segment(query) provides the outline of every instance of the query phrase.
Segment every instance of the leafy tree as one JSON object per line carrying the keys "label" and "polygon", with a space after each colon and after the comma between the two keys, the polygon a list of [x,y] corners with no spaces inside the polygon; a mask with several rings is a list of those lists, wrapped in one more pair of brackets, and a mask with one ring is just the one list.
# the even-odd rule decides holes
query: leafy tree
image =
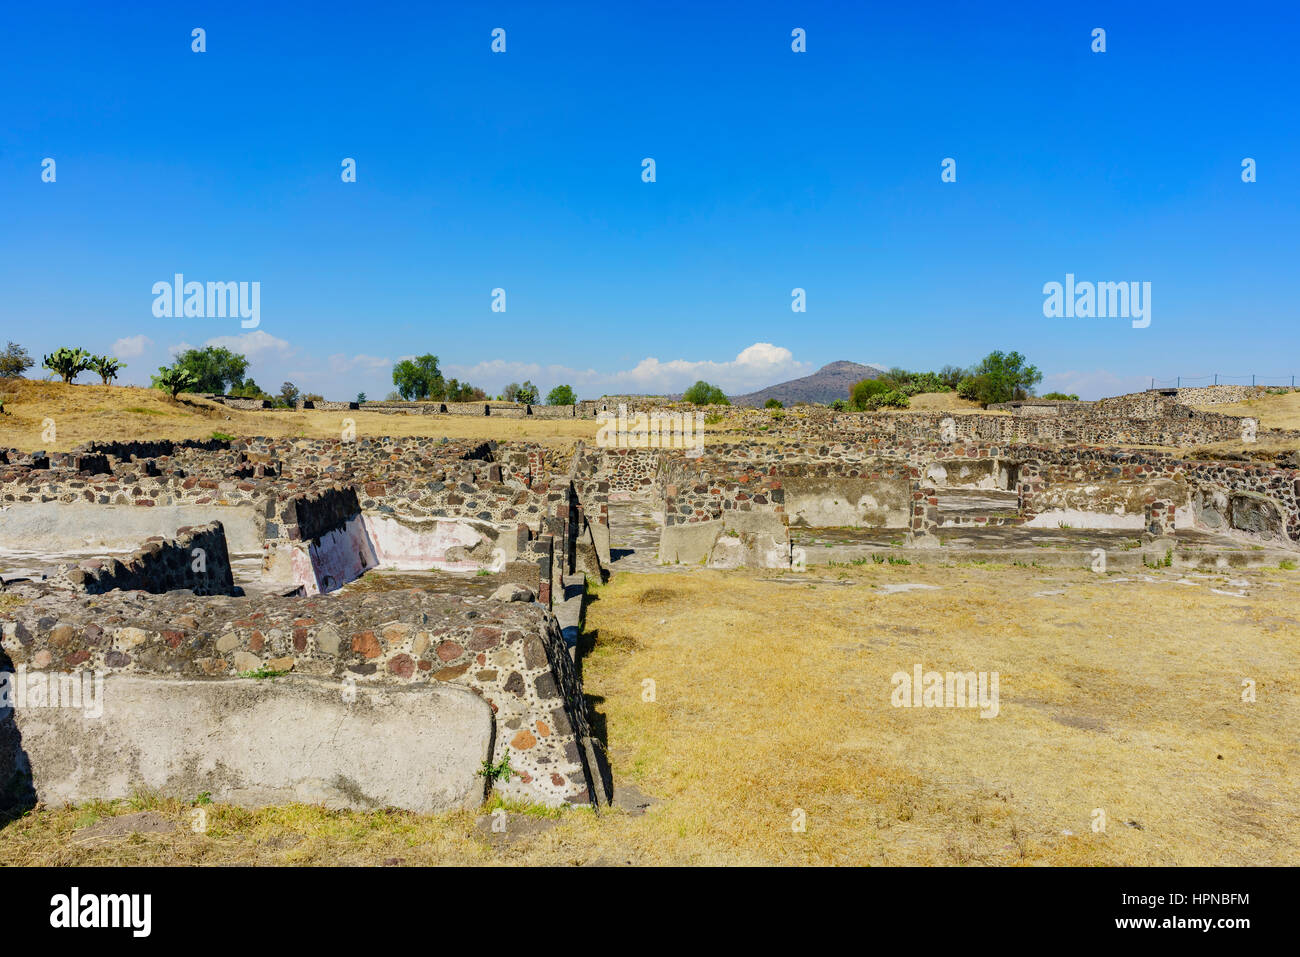
{"label": "leafy tree", "polygon": [[300,392],[294,384],[286,381],[282,385],[277,400],[281,404],[287,407],[294,407],[301,396]]}
{"label": "leafy tree", "polygon": [[968,375],[960,380],[957,388],[957,392],[960,398],[972,401],[978,401],[978,397],[981,391],[988,387],[982,378],[972,375]]}
{"label": "leafy tree", "polygon": [[1049,400],[1070,401],[1079,401],[1079,396],[1076,394],[1068,394],[1056,391],[1045,393],[1041,398]]}
{"label": "leafy tree", "polygon": [[552,406],[567,405],[573,405],[577,402],[575,393],[569,385],[564,384],[555,386],[547,395],[547,404]]}
{"label": "leafy tree", "polygon": [[487,398],[486,393],[482,390],[467,383],[462,383],[453,378],[446,384],[445,399],[451,402],[466,402],[483,400]]}
{"label": "leafy tree", "polygon": [[699,380],[686,390],[683,396],[683,400],[695,405],[730,405],[730,401],[720,388],[704,381]]}
{"label": "leafy tree", "polygon": [[1027,364],[1024,356],[1017,352],[1004,353],[999,350],[989,354],[975,367],[971,370],[969,391],[973,399],[985,405],[1025,398],[1032,395],[1033,389],[1042,379],[1042,374],[1036,367]]}
{"label": "leafy tree", "polygon": [[107,356],[91,356],[88,362],[88,368],[100,376],[103,384],[108,385],[110,381],[117,378],[120,369],[125,368],[127,364],[115,358]]}
{"label": "leafy tree", "polygon": [[159,368],[159,374],[153,377],[153,385],[166,391],[174,398],[182,391],[192,391],[197,383],[197,376],[191,371],[176,366],[168,367],[164,366]]}
{"label": "leafy tree", "polygon": [[521,386],[518,383],[512,382],[505,387],[501,395],[502,401],[515,402]]}
{"label": "leafy tree", "polygon": [[321,395],[316,393],[306,393],[300,397],[305,401],[316,403],[323,402],[325,398]]}
{"label": "leafy tree", "polygon": [[249,361],[246,357],[223,347],[210,346],[200,349],[189,349],[177,356],[173,366],[194,374],[195,381],[190,391],[223,394],[243,382]]}
{"label": "leafy tree", "polygon": [[252,378],[248,378],[237,385],[231,387],[228,394],[234,397],[254,399],[270,399],[272,397],[261,389]]}
{"label": "leafy tree", "polygon": [[365,392],[359,392],[356,397],[356,401],[359,405],[367,401],[366,394]]}
{"label": "leafy tree", "polygon": [[25,348],[9,340],[4,352],[0,354],[0,378],[20,377],[25,371],[33,366],[34,362]]}
{"label": "leafy tree", "polygon": [[880,375],[874,380],[887,386],[886,391],[893,390],[901,390],[910,381],[911,375],[908,371],[900,367],[894,367]]}
{"label": "leafy tree", "polygon": [[442,397],[445,393],[445,384],[438,363],[438,357],[431,354],[426,354],[412,359],[403,360],[395,365],[393,371],[393,381],[401,398],[409,401]]}
{"label": "leafy tree", "polygon": [[940,381],[950,390],[955,390],[962,379],[966,377],[966,373],[964,369],[950,365],[945,365],[939,371],[937,375]]}
{"label": "leafy tree", "polygon": [[890,385],[882,379],[864,379],[855,384],[850,391],[850,404],[854,410],[863,410],[867,408],[869,400],[876,396],[892,391]]}
{"label": "leafy tree", "polygon": [[538,404],[540,391],[530,380],[526,380],[521,384],[514,400],[520,404],[527,405]]}
{"label": "leafy tree", "polygon": [[70,349],[63,346],[43,359],[43,367],[61,376],[65,384],[71,384],[78,374],[87,370],[92,356],[81,348]]}
{"label": "leafy tree", "polygon": [[783,404],[778,400],[774,398],[770,398],[765,402],[764,407],[768,409],[780,409],[784,408]]}

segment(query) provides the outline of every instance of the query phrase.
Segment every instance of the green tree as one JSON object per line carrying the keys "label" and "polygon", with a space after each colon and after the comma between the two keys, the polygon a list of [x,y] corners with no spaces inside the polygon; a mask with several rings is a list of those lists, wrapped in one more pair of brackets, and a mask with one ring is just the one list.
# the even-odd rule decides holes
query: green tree
{"label": "green tree", "polygon": [[169,393],[173,399],[182,391],[192,391],[197,382],[197,377],[193,372],[176,366],[168,367],[159,367],[159,374],[153,377],[153,385]]}
{"label": "green tree", "polygon": [[868,408],[869,401],[874,397],[891,391],[891,386],[881,378],[876,379],[864,379],[855,384],[850,391],[850,404],[853,409],[861,411]]}
{"label": "green tree", "polygon": [[985,405],[1025,398],[1033,394],[1033,389],[1042,379],[1042,373],[1035,367],[1026,363],[1025,357],[1017,352],[1004,353],[1000,351],[993,351],[971,370],[969,393],[971,398]]}
{"label": "green tree", "polygon": [[730,401],[720,388],[701,380],[699,380],[687,389],[683,395],[683,400],[697,406],[708,405],[730,405]]}
{"label": "green tree", "polygon": [[441,398],[445,393],[445,384],[438,363],[438,357],[431,354],[427,354],[411,359],[404,359],[395,365],[393,371],[393,381],[401,398],[409,401],[433,398]]}
{"label": "green tree", "polygon": [[780,409],[784,408],[783,404],[778,400],[774,398],[770,398],[764,403],[764,408],[771,409]]}
{"label": "green tree", "polygon": [[34,362],[25,348],[9,340],[4,352],[0,354],[0,378],[8,378],[21,376],[25,371],[33,366]]}
{"label": "green tree", "polygon": [[945,365],[939,370],[938,377],[941,382],[951,390],[956,390],[958,385],[966,376],[965,370],[959,367],[949,365]]}
{"label": "green tree", "polygon": [[366,392],[359,392],[356,397],[355,401],[359,404],[365,403],[367,401]]}
{"label": "green tree", "polygon": [[43,359],[43,367],[62,377],[64,384],[71,384],[76,376],[88,369],[91,355],[81,348],[70,349],[63,346]]}
{"label": "green tree", "polygon": [[1068,394],[1057,391],[1045,393],[1041,398],[1048,400],[1071,401],[1079,401],[1079,396],[1076,394]]}
{"label": "green tree", "polygon": [[564,384],[555,386],[547,395],[547,404],[552,406],[569,405],[573,405],[577,402],[575,393],[569,385]]}
{"label": "green tree", "polygon": [[251,377],[244,380],[240,383],[230,388],[228,394],[234,397],[254,399],[268,399],[272,397],[261,389]]}
{"label": "green tree", "polygon": [[[189,349],[177,356],[172,367],[191,373],[195,379],[188,391],[224,394],[243,382],[248,363],[248,358],[223,347],[209,346],[201,349]],[[155,376],[155,385],[159,384]]]}
{"label": "green tree", "polygon": [[530,380],[525,380],[519,387],[515,400],[518,404],[529,405],[538,404],[540,391]]}
{"label": "green tree", "polygon": [[287,381],[282,384],[277,400],[281,404],[290,408],[294,407],[301,396],[299,389],[292,383]]}
{"label": "green tree", "polygon": [[108,385],[110,381],[117,378],[120,369],[125,368],[127,364],[115,358],[107,356],[91,356],[88,362],[88,368],[100,376],[103,384]]}

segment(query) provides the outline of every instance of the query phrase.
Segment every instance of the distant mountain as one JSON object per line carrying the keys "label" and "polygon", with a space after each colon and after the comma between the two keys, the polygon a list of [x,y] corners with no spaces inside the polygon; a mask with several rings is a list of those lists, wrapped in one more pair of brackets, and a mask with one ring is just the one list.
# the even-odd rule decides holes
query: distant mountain
{"label": "distant mountain", "polygon": [[847,399],[852,386],[863,379],[876,378],[887,370],[883,367],[846,361],[836,361],[826,365],[811,375],[781,383],[750,394],[731,397],[732,404],[740,406],[761,407],[770,399],[775,398],[787,407],[799,401],[828,404],[837,399]]}

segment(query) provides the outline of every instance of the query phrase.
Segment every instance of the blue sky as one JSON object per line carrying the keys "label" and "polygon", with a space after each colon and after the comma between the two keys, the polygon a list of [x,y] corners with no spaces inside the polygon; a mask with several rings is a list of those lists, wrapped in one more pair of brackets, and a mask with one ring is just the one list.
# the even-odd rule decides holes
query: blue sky
{"label": "blue sky", "polygon": [[[494,392],[509,381],[571,382],[579,393],[677,391],[701,376],[735,392],[758,388],[840,359],[919,368],[971,363],[992,349],[1018,349],[1045,372],[1043,386],[1094,396],[1145,387],[1151,376],[1300,375],[1296,295],[1300,160],[1298,14],[1293,5],[1063,4],[311,4],[311,13],[264,4],[8,5],[0,35],[0,334],[39,355],[66,344],[126,357],[123,381],[141,383],[180,346],[219,342],[247,350],[256,382],[274,392],[285,379],[332,398],[387,394],[396,358],[433,351],[447,370]],[[236,319],[154,317],[152,285],[179,272],[189,280],[261,282],[260,326],[246,331]],[[1151,320],[1044,318],[1044,283],[1078,280],[1151,282]],[[1256,159],[1258,182],[1241,182],[1242,158]],[[943,158],[957,160],[957,182],[939,181]],[[807,313],[791,312],[792,288],[806,289]],[[357,160],[357,183],[341,182],[343,158]],[[807,31],[807,53],[791,52],[793,28]],[[491,30],[506,29],[506,53],[491,52]],[[191,52],[192,28],[205,29],[207,52]],[[1106,29],[1106,53],[1091,52],[1093,28]],[[642,182],[642,158],[655,158],[657,182]],[[506,289],[506,312],[492,312],[492,289]],[[45,157],[56,160],[56,182],[40,179]]]}

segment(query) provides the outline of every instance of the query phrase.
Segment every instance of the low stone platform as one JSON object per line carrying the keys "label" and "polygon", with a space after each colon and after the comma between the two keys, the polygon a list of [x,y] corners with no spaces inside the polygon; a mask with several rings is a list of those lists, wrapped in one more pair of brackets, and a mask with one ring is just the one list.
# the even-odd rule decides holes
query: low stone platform
{"label": "low stone platform", "polygon": [[[347,793],[326,783],[355,753],[294,766],[294,753],[328,745],[329,719],[360,714],[350,710],[366,691],[415,695],[394,698],[395,716],[377,720],[374,758],[401,767],[425,753],[404,735],[442,735],[441,727],[463,729],[454,747],[447,741],[446,777],[421,800],[400,789],[389,794],[398,807],[428,808],[428,801],[468,801],[462,763],[481,750],[497,769],[496,789],[503,795],[550,805],[585,804],[594,800],[585,755],[590,733],[578,678],[557,618],[539,603],[443,594],[412,588],[307,597],[197,596],[185,590],[156,595],[130,590],[90,595],[46,581],[6,587],[0,668],[10,686],[50,688],[61,683],[103,681],[100,729],[73,734],[86,709],[64,714],[41,697],[11,695],[2,721],[22,738],[0,761],[0,780],[10,783],[29,775],[37,795],[82,800],[119,796],[122,780],[107,768],[126,766],[135,778],[177,790],[246,792],[260,781],[269,800],[311,793]],[[182,774],[195,733],[217,741],[204,773]],[[487,706],[487,738],[461,698],[470,694]],[[385,793],[387,778],[356,777],[365,794]],[[175,711],[190,693],[196,695],[193,721]],[[276,750],[289,765],[265,765]],[[74,762],[65,757],[71,747],[82,749]],[[306,714],[319,705],[319,720]]]}

